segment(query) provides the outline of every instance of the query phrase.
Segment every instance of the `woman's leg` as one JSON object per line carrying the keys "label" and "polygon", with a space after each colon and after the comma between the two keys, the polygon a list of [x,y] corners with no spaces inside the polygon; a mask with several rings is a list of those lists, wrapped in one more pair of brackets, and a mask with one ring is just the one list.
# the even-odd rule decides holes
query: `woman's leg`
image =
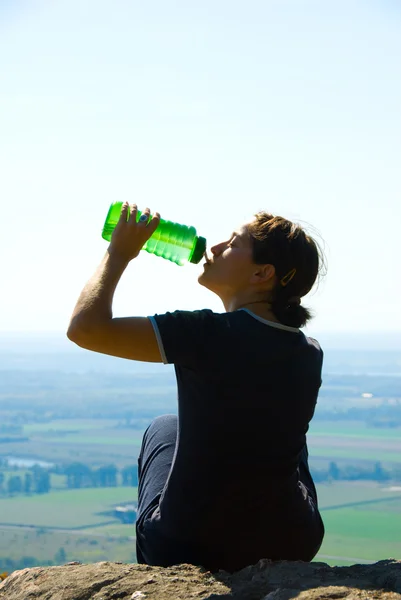
{"label": "woman's leg", "polygon": [[318,509],[318,501],[316,489],[309,469],[308,458],[308,451],[306,443],[301,454],[298,470],[300,481],[306,489],[309,498],[309,502],[313,516],[311,527],[310,536],[308,541],[315,540],[315,546],[312,550],[308,549],[306,553],[310,552],[309,557],[307,558],[303,558],[303,560],[312,560],[319,550],[323,540],[325,532],[324,524]]}
{"label": "woman's leg", "polygon": [[318,502],[316,489],[309,469],[308,459],[309,455],[306,443],[301,454],[298,470],[300,480],[308,490],[309,494],[312,498],[317,508],[318,508]]}
{"label": "woman's leg", "polygon": [[136,549],[138,563],[145,563],[139,542],[138,527],[141,527],[143,522],[157,507],[172,465],[176,444],[178,424],[178,417],[174,415],[163,415],[154,419],[144,433],[142,444],[138,460],[138,502],[136,526],[137,538]]}

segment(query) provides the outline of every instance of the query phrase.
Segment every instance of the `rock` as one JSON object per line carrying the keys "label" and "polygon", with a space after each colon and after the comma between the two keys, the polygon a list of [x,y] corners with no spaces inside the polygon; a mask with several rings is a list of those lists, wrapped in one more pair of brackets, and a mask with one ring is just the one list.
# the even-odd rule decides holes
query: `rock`
{"label": "rock", "polygon": [[0,585],[0,600],[18,600],[189,600],[193,598],[207,600],[324,600],[328,599],[363,600],[401,600],[401,560],[389,559],[369,565],[355,565],[347,567],[331,567],[324,563],[283,562],[274,562],[264,559],[233,574],[222,571],[212,573],[201,567],[185,564],[164,568],[145,565],[104,562],[93,564],[80,564],[70,563],[64,566],[31,568],[13,572]]}

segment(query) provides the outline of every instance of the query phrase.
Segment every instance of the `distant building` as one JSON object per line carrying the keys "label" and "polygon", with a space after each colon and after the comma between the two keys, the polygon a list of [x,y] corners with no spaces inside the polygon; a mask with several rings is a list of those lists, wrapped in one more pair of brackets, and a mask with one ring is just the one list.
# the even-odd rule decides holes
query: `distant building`
{"label": "distant building", "polygon": [[121,520],[122,523],[134,523],[136,520],[137,506],[133,504],[121,506],[116,506],[114,509],[114,516]]}

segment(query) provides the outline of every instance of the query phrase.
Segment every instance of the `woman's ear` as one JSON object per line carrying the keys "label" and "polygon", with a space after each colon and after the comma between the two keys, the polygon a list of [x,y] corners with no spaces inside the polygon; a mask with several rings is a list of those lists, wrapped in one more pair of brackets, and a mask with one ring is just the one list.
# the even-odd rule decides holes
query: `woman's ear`
{"label": "woman's ear", "polygon": [[268,264],[263,265],[256,265],[257,267],[253,273],[251,277],[251,283],[259,284],[269,282],[275,278],[275,269],[274,265]]}

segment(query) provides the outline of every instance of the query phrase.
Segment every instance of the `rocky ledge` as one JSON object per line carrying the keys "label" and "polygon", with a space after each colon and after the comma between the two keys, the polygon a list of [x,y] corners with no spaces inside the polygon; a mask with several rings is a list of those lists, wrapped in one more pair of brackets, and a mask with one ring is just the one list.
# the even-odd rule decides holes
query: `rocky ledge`
{"label": "rocky ledge", "polygon": [[347,567],[331,567],[324,563],[282,562],[272,562],[265,559],[234,574],[223,571],[212,573],[200,567],[184,564],[166,568],[143,565],[106,562],[91,564],[69,563],[63,566],[25,569],[13,572],[0,585],[0,599],[15,600],[187,600],[194,598],[202,600],[267,600],[346,599],[350,600],[401,599],[401,560],[389,559],[369,565],[358,564]]}

